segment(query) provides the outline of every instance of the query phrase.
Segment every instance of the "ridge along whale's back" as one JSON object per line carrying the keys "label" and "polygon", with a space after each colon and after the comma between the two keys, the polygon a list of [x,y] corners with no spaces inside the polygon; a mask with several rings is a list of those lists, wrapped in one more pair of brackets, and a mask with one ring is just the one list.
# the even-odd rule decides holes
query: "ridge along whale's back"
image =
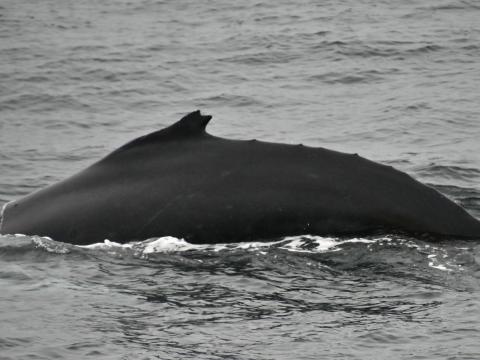
{"label": "ridge along whale's back", "polygon": [[480,239],[480,223],[462,208],[435,190],[420,183],[402,172],[357,156],[320,148],[253,141],[231,140],[216,137],[206,133],[205,128],[211,118],[195,111],[168,127],[136,139],[119,148],[91,166],[71,177],[12,202],[5,207],[0,232],[47,236],[57,240],[77,244],[87,244],[109,240],[121,242],[171,235],[195,243],[232,242],[275,238],[283,236],[307,234],[328,235],[352,235],[398,231],[416,234]]}

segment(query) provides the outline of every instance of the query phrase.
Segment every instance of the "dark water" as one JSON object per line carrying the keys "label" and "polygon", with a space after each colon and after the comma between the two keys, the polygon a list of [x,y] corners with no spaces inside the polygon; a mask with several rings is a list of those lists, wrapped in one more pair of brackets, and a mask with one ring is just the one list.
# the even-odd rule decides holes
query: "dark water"
{"label": "dark water", "polygon": [[[475,0],[373,1],[175,1],[46,1],[4,0],[0,4],[0,205],[74,173],[132,138],[163,127],[198,108],[214,116],[208,130],[218,136],[309,144],[350,152],[394,166],[431,185],[480,218],[480,4]],[[123,247],[109,243],[81,249],[38,237],[0,236],[0,359],[319,359],[478,359],[480,355],[480,241],[431,243],[417,239],[388,236],[372,238],[340,239],[300,236],[266,244],[249,243],[226,246],[193,246],[173,238],[153,239]]]}

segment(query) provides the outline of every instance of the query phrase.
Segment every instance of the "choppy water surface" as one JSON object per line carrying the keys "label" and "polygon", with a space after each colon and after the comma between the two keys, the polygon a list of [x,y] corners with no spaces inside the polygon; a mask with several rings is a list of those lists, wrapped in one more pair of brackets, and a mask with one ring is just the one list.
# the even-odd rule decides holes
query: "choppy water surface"
{"label": "choppy water surface", "polygon": [[[34,4],[24,0],[5,0],[0,3],[0,204],[70,175],[134,137],[161,128],[197,108],[214,116],[208,131],[221,136],[246,139],[251,138],[321,146],[349,152],[392,165],[433,186],[462,205],[475,216],[480,218],[480,5],[475,1],[273,1],[173,1],[71,1],[47,0]],[[82,248],[35,237],[0,236],[0,358],[5,359],[290,359],[386,359],[477,359],[480,355],[480,241],[431,243],[386,235],[372,238],[340,239],[300,236],[265,244],[249,243],[225,246],[193,246],[173,238],[152,239],[126,246],[109,243]]]}

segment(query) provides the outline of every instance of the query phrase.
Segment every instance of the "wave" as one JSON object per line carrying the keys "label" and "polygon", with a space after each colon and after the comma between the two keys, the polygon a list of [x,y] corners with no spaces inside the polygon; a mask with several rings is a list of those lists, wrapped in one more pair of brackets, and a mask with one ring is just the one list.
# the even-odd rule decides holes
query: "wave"
{"label": "wave", "polygon": [[367,70],[354,73],[348,74],[337,72],[328,72],[316,75],[310,76],[307,81],[321,81],[327,84],[345,84],[368,83],[375,83],[384,80],[382,72],[375,70]]}
{"label": "wave", "polygon": [[221,94],[214,95],[207,97],[195,99],[198,106],[212,106],[212,104],[220,104],[227,105],[235,107],[242,107],[258,105],[262,106],[264,103],[258,100],[251,96],[235,94],[219,93]]}
{"label": "wave", "polygon": [[461,2],[455,1],[457,2],[452,2],[445,4],[434,5],[426,7],[420,7],[418,10],[430,12],[435,11],[439,11],[462,10],[480,10],[480,6],[476,4],[472,1],[459,1]]}
{"label": "wave", "polygon": [[330,51],[341,55],[357,57],[391,57],[414,56],[421,55],[426,53],[437,52],[445,49],[445,47],[440,45],[431,43],[425,44],[411,42],[395,41],[381,41],[365,42],[356,40],[354,41],[343,41],[335,40],[331,41],[325,40],[316,44],[311,48],[314,50]]}
{"label": "wave", "polygon": [[0,235],[0,255],[5,258],[11,253],[30,253],[34,251],[46,252],[52,255],[62,256],[74,254],[96,259],[102,257],[150,263],[165,263],[203,267],[215,265],[229,266],[236,262],[254,258],[269,264],[282,262],[286,265],[293,262],[299,267],[321,267],[330,271],[361,271],[374,268],[385,270],[386,265],[395,273],[408,271],[412,266],[417,269],[428,268],[444,272],[461,272],[471,268],[475,271],[480,267],[472,253],[480,245],[469,242],[462,242],[433,244],[411,238],[406,238],[393,235],[361,238],[339,238],[308,235],[293,236],[265,242],[261,241],[217,244],[191,244],[182,239],[169,236],[122,244],[106,240],[102,243],[80,246],[58,242],[46,237],[18,235]]}
{"label": "wave", "polygon": [[60,109],[64,109],[85,110],[91,107],[87,104],[78,100],[78,97],[70,95],[62,94],[20,94],[7,97],[2,101],[0,103],[0,108],[6,110],[30,109],[36,111],[57,111]]}
{"label": "wave", "polygon": [[266,52],[261,50],[260,52],[234,55],[235,56],[224,57],[217,60],[222,63],[226,63],[239,64],[259,66],[262,65],[267,66],[271,66],[271,64],[281,64],[288,63],[300,57],[300,54],[296,54],[291,52],[273,51]]}
{"label": "wave", "polygon": [[475,168],[458,166],[459,165],[443,165],[432,163],[425,166],[420,167],[416,169],[416,172],[422,176],[430,176],[436,178],[440,178],[452,180],[457,180],[459,179],[471,182],[472,183],[478,182],[480,178],[480,170]]}

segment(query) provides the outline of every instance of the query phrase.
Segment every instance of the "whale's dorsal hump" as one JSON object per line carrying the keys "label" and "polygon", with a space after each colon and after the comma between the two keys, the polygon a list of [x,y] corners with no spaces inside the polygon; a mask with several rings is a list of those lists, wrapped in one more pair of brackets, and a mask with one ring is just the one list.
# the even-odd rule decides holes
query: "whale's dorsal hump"
{"label": "whale's dorsal hump", "polygon": [[193,138],[204,135],[206,134],[205,130],[208,123],[211,120],[212,116],[208,115],[202,115],[199,110],[198,110],[188,114],[178,121],[170,126],[158,131],[145,135],[133,140],[117,149],[111,153],[107,157],[121,153],[128,150],[146,145],[168,141],[174,141]]}

